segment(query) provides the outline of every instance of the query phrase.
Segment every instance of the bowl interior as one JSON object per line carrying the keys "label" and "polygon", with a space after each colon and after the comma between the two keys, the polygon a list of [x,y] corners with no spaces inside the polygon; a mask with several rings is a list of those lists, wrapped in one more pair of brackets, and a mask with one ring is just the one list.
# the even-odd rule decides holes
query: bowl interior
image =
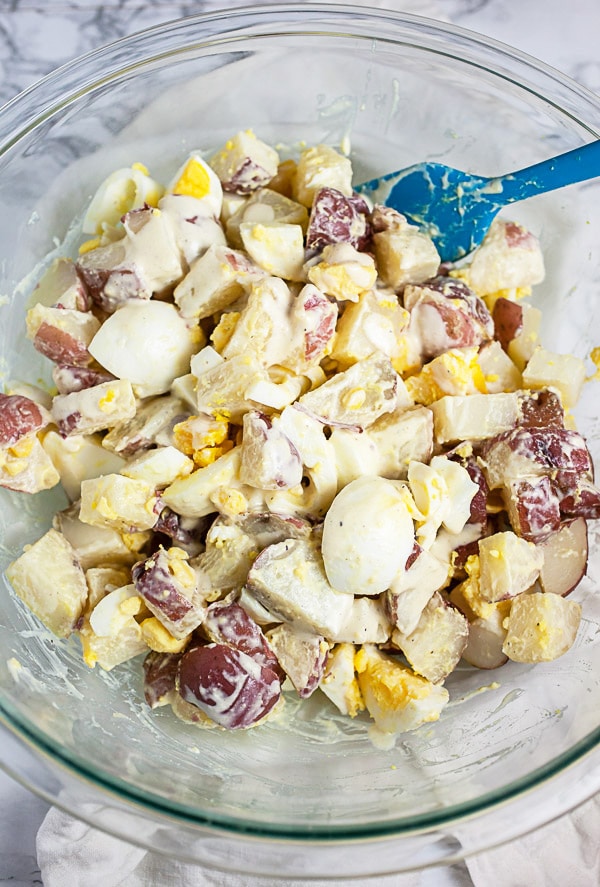
{"label": "bowl interior", "polygon": [[[248,127],[292,156],[301,142],[349,146],[357,181],[428,158],[490,176],[519,168],[590,141],[600,116],[594,101],[562,78],[512,53],[450,28],[406,16],[311,5],[194,18],[124,41],[64,69],[11,103],[0,115],[1,280],[0,347],[4,377],[49,382],[48,366],[25,339],[25,307],[40,272],[53,254],[73,253],[73,223],[104,176],[120,166],[142,161],[157,179],[167,178],[192,148],[214,149],[237,130]],[[493,673],[462,667],[447,681],[452,701],[437,724],[400,736],[390,750],[372,744],[366,721],[342,719],[320,693],[299,706],[290,696],[283,717],[248,732],[205,731],[180,723],[165,708],[150,712],[142,702],[140,660],[110,672],[90,671],[81,661],[77,640],[56,641],[27,613],[4,579],[0,601],[0,709],[7,724],[57,761],[150,811],[167,811],[186,820],[259,835],[322,838],[395,834],[436,825],[487,808],[539,783],[596,746],[600,736],[600,560],[597,531],[591,527],[589,572],[574,596],[585,605],[579,639],[569,653],[552,664],[533,667],[512,663]],[[600,186],[595,181],[536,198],[508,213],[539,235],[547,260],[547,277],[533,297],[544,313],[543,341],[551,349],[588,356],[600,318],[600,303],[595,297],[599,266]],[[0,490],[0,570],[41,534],[67,499],[54,490],[31,499]],[[600,433],[594,384],[588,384],[576,415],[594,456],[600,456]]]}

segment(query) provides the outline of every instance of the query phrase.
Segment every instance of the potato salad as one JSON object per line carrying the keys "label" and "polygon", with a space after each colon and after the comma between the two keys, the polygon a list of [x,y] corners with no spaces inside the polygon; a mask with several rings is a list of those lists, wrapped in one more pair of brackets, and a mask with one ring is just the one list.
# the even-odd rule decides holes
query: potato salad
{"label": "potato salad", "polygon": [[53,390],[15,381],[0,396],[0,486],[31,495],[61,484],[70,503],[6,571],[14,592],[58,639],[77,635],[85,664],[110,671],[135,658],[148,706],[169,706],[180,719],[206,728],[242,729],[260,725],[284,709],[286,697],[323,694],[323,707],[394,734],[437,720],[450,698],[444,682],[457,666],[494,670],[507,662],[546,663],[568,652],[577,635],[582,607],[568,596],[586,572],[588,521],[600,518],[600,492],[593,482],[591,456],[571,416],[586,376],[583,359],[548,351],[539,338],[540,312],[528,299],[545,274],[537,237],[518,223],[497,218],[480,247],[458,264],[442,264],[432,240],[392,208],[370,204],[354,191],[351,159],[327,144],[302,148],[290,159],[246,129],[212,152],[198,150],[175,160],[170,181],[157,181],[140,162],[111,173],[85,208],[78,256],[55,258],[37,284],[26,319],[28,340],[52,365]]}

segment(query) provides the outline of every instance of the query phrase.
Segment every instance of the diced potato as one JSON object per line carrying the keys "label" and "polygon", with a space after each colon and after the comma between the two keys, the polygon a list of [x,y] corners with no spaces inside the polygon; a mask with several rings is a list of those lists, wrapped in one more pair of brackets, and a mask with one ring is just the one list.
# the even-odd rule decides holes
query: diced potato
{"label": "diced potato", "polygon": [[227,488],[237,480],[241,457],[240,447],[236,447],[218,458],[212,463],[195,471],[187,477],[178,479],[166,488],[162,496],[163,503],[178,513],[186,517],[203,517],[217,510],[212,499],[213,494],[220,489]]}
{"label": "diced potato", "polygon": [[538,578],[543,562],[543,554],[533,543],[519,537],[515,533],[508,531],[493,534],[479,541],[480,579],[480,592],[483,598],[491,603],[515,597],[530,588]]}
{"label": "diced potato", "polygon": [[500,393],[496,394],[477,394],[462,396],[445,396],[431,404],[434,420],[434,431],[436,440],[439,444],[469,440],[483,440],[494,436],[515,426],[519,417],[519,399],[517,393]]}
{"label": "diced potato", "polygon": [[175,288],[173,295],[183,317],[200,320],[223,310],[243,295],[245,288],[264,275],[264,271],[260,269],[242,253],[218,244],[208,248],[205,253],[193,263],[188,273]]}
{"label": "diced potato", "polygon": [[261,223],[266,224],[275,222],[301,226],[304,233],[308,225],[308,213],[305,206],[269,188],[261,188],[242,201],[238,208],[226,221],[227,240],[236,248],[241,248],[243,244],[240,234],[240,227],[243,222]]}
{"label": "diced potato", "polygon": [[503,645],[503,652],[513,661],[529,663],[547,662],[555,659],[567,652],[574,643],[581,618],[581,604],[554,594],[534,593],[520,596],[513,601],[508,621],[507,635]]}
{"label": "diced potato", "polygon": [[524,387],[534,390],[549,388],[555,389],[559,392],[562,403],[568,409],[574,407],[578,401],[585,378],[586,373],[584,361],[572,354],[560,354],[548,351],[539,345],[533,353],[523,371],[523,383]]}
{"label": "diced potato", "polygon": [[544,264],[539,242],[533,234],[517,223],[497,218],[492,224],[482,243],[472,254],[464,271],[468,284],[480,295],[508,289],[528,287],[540,283],[544,278]]}
{"label": "diced potato", "polygon": [[119,423],[132,418],[136,412],[136,403],[131,383],[124,379],[99,384],[89,388],[63,395],[56,396],[53,401],[52,414],[61,434],[69,435],[76,434],[88,434],[114,427]]}
{"label": "diced potato", "polygon": [[211,158],[210,164],[222,183],[224,190],[245,195],[265,186],[277,174],[279,159],[277,151],[265,142],[257,138],[253,131],[249,129],[237,133]]}
{"label": "diced potato", "polygon": [[297,166],[294,187],[295,197],[300,203],[309,208],[312,206],[315,195],[322,188],[327,187],[336,189],[346,196],[350,196],[352,192],[352,168],[350,160],[329,146],[322,144],[304,150],[301,154]]}
{"label": "diced potato", "polygon": [[299,402],[301,407],[327,424],[354,427],[367,427],[382,415],[393,411],[396,405],[398,378],[388,358],[375,352],[370,357],[356,363],[344,372],[338,374],[313,391],[308,392],[300,397]]}
{"label": "diced potato", "polygon": [[0,448],[0,486],[15,491],[33,494],[56,486],[60,481],[60,476],[52,461],[35,434],[31,434],[23,437],[15,443]]}
{"label": "diced potato", "polygon": [[329,645],[323,636],[299,630],[288,623],[283,623],[267,632],[266,638],[281,667],[288,677],[301,698],[308,698],[318,687],[323,675],[328,655]]}
{"label": "diced potato", "polygon": [[129,532],[150,529],[155,525],[159,515],[154,510],[156,499],[154,486],[146,481],[131,479],[115,473],[83,481],[81,485],[81,497],[80,518],[83,522],[96,526],[113,528],[123,532]]}
{"label": "diced potato", "polygon": [[192,471],[194,467],[193,461],[173,446],[159,447],[143,453],[122,466],[120,472],[126,477],[133,479],[145,481],[155,488],[165,487],[171,484],[178,478],[188,476]]}
{"label": "diced potato", "polygon": [[407,284],[422,282],[436,276],[440,263],[440,257],[431,238],[416,227],[408,224],[403,217],[398,217],[404,221],[376,233],[373,237],[376,261],[379,275],[383,282],[398,292]]}
{"label": "diced potato", "polygon": [[479,352],[478,359],[479,366],[484,378],[486,393],[491,394],[516,391],[523,387],[521,375],[515,364],[502,348],[499,342],[493,341],[481,347]]}
{"label": "diced potato", "polygon": [[196,389],[198,411],[226,418],[238,424],[245,412],[256,406],[256,402],[251,399],[248,394],[249,389],[261,382],[269,382],[269,377],[265,369],[254,355],[239,354],[232,357],[198,377]]}
{"label": "diced potato", "polygon": [[269,274],[289,280],[299,281],[303,279],[304,246],[303,231],[300,225],[277,222],[252,222],[242,222],[239,229],[242,242],[244,248],[257,265]]}
{"label": "diced potato", "polygon": [[396,294],[372,289],[361,294],[357,302],[348,303],[337,325],[336,334],[330,356],[342,370],[359,360],[366,358],[374,351],[379,351],[393,360],[401,357],[403,353],[401,337],[408,325],[409,315],[399,302]]}
{"label": "diced potato", "polygon": [[145,543],[147,539],[144,534],[121,534],[116,529],[106,526],[95,526],[82,522],[79,518],[79,502],[69,508],[58,513],[54,518],[54,527],[65,536],[75,551],[76,555],[84,570],[93,567],[105,564],[133,564],[137,558],[139,549],[134,543],[134,536],[142,536]]}
{"label": "diced potato", "polygon": [[26,548],[21,556],[9,565],[6,574],[15,592],[48,629],[59,637],[69,637],[83,611],[88,592],[84,573],[72,547],[64,536],[55,529],[51,529],[36,542]]}
{"label": "diced potato", "polygon": [[327,637],[339,631],[347,621],[352,610],[353,596],[332,589],[327,579],[321,555],[316,547],[302,540],[287,540],[268,547],[258,556],[248,574],[247,584],[249,589],[265,607],[285,620]]}
{"label": "diced potato", "polygon": [[[255,360],[262,366],[267,367],[280,363],[287,356],[292,336],[290,318],[293,302],[293,296],[285,282],[277,277],[266,277],[252,286],[247,301],[227,339],[220,349],[222,356],[227,360],[243,357],[247,366],[251,366],[250,361]],[[212,373],[226,372],[226,367],[217,367]],[[204,379],[200,376],[199,386],[203,385]]]}
{"label": "diced potato", "polygon": [[457,610],[447,604],[439,594],[435,593],[425,607],[414,630],[408,635],[397,629],[392,633],[392,641],[403,652],[414,671],[436,684],[441,682],[453,671],[461,657],[467,643],[469,631],[467,619]]}

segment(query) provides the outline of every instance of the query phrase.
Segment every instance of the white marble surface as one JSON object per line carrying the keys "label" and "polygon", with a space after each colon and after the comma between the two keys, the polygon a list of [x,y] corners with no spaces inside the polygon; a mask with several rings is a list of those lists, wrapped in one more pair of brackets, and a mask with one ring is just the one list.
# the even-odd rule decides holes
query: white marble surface
{"label": "white marble surface", "polygon": [[[136,0],[112,0],[101,4],[84,0],[0,0],[0,103],[4,103],[45,74],[76,56],[137,30],[185,15],[234,4],[202,2],[177,3]],[[438,9],[440,17],[509,44],[531,54],[570,75],[591,90],[600,91],[600,54],[597,35],[600,31],[600,3],[596,0],[537,0],[434,0],[387,0],[377,5],[431,14],[432,9]],[[35,853],[35,834],[47,810],[46,804],[0,772],[0,886],[25,887],[42,883]],[[441,877],[430,881],[431,885],[443,883]]]}

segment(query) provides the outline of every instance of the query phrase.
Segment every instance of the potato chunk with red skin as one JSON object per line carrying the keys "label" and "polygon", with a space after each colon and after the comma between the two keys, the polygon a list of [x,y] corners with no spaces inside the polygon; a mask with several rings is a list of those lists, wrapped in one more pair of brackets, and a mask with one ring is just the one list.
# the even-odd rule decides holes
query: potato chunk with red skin
{"label": "potato chunk with red skin", "polygon": [[338,316],[338,307],[336,301],[330,301],[314,284],[307,284],[293,300],[290,316],[292,340],[289,345],[288,354],[281,359],[281,365],[299,373],[318,364],[324,355],[328,346],[336,333],[336,323]]}
{"label": "potato chunk with red skin", "polygon": [[350,243],[355,249],[362,251],[369,249],[371,237],[371,229],[369,221],[369,208],[363,198],[355,194],[348,196],[335,188],[323,187],[315,194],[311,210],[306,240],[306,249],[320,251],[327,245],[342,242]]}
{"label": "potato chunk with red skin", "polygon": [[409,284],[404,289],[404,305],[411,313],[410,328],[418,337],[421,344],[422,358],[428,360],[436,357],[451,349],[479,345],[491,341],[494,330],[492,318],[484,302],[461,281],[448,277],[440,276],[420,284]]}
{"label": "potato chunk with red skin", "polygon": [[60,257],[54,260],[37,284],[33,293],[36,303],[80,311],[87,311],[91,306],[91,300],[76,270],[75,264],[70,258]]}
{"label": "potato chunk with red skin", "polygon": [[573,480],[590,476],[592,468],[591,458],[584,439],[578,432],[557,428],[522,428],[518,427],[504,432],[488,440],[482,449],[483,467],[490,489],[497,489],[505,486],[507,478],[548,475],[555,481],[559,488],[568,490],[573,484]]}
{"label": "potato chunk with red skin", "polygon": [[80,391],[107,382],[114,381],[115,377],[109,373],[91,368],[59,363],[53,370],[52,377],[59,394],[62,395]]}
{"label": "potato chunk with red skin", "polygon": [[243,416],[243,438],[241,448],[241,462],[239,475],[242,483],[265,490],[273,490],[293,487],[302,481],[303,466],[298,451],[292,442],[266,414],[256,411],[250,411]]}
{"label": "potato chunk with red skin", "polygon": [[563,522],[558,530],[538,544],[539,549],[543,552],[543,562],[539,578],[543,592],[566,596],[577,586],[586,573],[589,549],[586,520],[582,516],[574,519]]}
{"label": "potato chunk with red skin", "polygon": [[201,624],[205,617],[205,610],[203,597],[199,592],[194,572],[187,562],[187,555],[177,549],[166,550],[162,548],[144,561],[139,561],[132,569],[132,579],[138,594],[142,597],[149,609],[172,635],[177,639],[183,639]]}
{"label": "potato chunk with red skin", "polygon": [[27,337],[31,339],[36,350],[55,363],[64,363],[86,367],[93,359],[87,348],[100,327],[100,321],[91,313],[37,304],[27,312]]}
{"label": "potato chunk with red skin", "polygon": [[144,697],[146,702],[152,709],[169,704],[176,693],[176,682],[181,654],[163,653],[152,651],[145,657],[143,665],[144,679]]}
{"label": "potato chunk with red skin", "polygon": [[182,255],[176,241],[172,222],[167,214],[147,207],[130,211],[123,218],[124,236],[119,240],[92,250],[80,256],[76,264],[77,271],[94,303],[107,313],[113,313],[121,304],[130,300],[149,300],[153,295],[167,293],[184,275]]}
{"label": "potato chunk with red skin", "polygon": [[277,173],[279,162],[279,156],[273,148],[255,136],[251,130],[237,132],[210,160],[210,166],[218,176],[225,191],[241,194],[247,194],[267,185]]}
{"label": "potato chunk with red skin", "polygon": [[26,436],[37,433],[48,425],[51,419],[47,411],[33,400],[22,395],[7,395],[0,392],[0,446],[4,447],[13,445]]}
{"label": "potato chunk with red skin", "polygon": [[281,699],[281,685],[279,677],[271,668],[261,664],[243,651],[224,644],[211,643],[190,649],[180,658],[177,682],[178,692],[184,701],[196,706],[221,727],[228,729],[241,729],[254,726],[265,719]]}
{"label": "potato chunk with red skin", "polygon": [[549,476],[544,475],[536,477],[509,478],[502,492],[503,498],[511,526],[518,535],[530,541],[541,541],[559,528],[561,521],[560,499]]}
{"label": "potato chunk with red skin", "polygon": [[224,600],[215,602],[208,606],[202,626],[203,631],[212,642],[227,645],[244,652],[262,665],[279,672],[278,660],[260,627],[236,600],[229,598]]}
{"label": "potato chunk with red skin", "polygon": [[288,677],[301,698],[308,698],[318,687],[323,677],[328,656],[329,646],[324,637],[297,630],[288,623],[283,623],[268,632],[268,640],[280,666]]}

